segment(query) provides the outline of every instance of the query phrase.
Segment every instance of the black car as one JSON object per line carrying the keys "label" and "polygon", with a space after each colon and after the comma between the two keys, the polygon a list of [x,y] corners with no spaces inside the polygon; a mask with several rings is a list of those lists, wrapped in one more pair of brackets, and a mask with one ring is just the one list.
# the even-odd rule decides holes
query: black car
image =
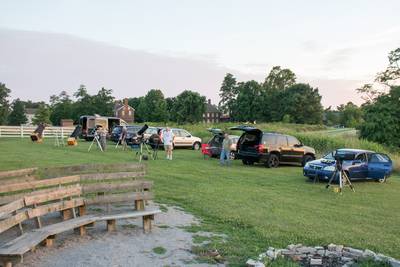
{"label": "black car", "polygon": [[265,164],[266,167],[278,167],[280,163],[291,164],[296,164],[304,166],[307,162],[315,159],[315,151],[313,148],[305,146],[296,138],[292,136],[276,133],[268,132],[264,132],[256,128],[248,126],[237,126],[230,129],[244,131],[237,144],[237,152],[236,156],[238,159],[242,159],[243,164],[247,165],[251,165],[256,162]]}
{"label": "black car", "polygon": [[[127,144],[131,144],[132,142],[132,138],[137,135],[135,134],[143,127],[135,125],[133,126],[126,126],[127,130],[127,136],[126,138]],[[117,126],[115,127],[114,127],[112,132],[110,138],[113,142],[117,143],[120,138],[122,131],[123,126]]]}

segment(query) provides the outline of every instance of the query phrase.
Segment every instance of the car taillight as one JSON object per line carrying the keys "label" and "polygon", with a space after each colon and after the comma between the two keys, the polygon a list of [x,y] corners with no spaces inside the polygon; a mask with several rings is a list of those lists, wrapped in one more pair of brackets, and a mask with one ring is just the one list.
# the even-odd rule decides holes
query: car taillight
{"label": "car taillight", "polygon": [[255,145],[255,147],[259,153],[264,153],[265,151],[265,146],[262,144],[258,145]]}

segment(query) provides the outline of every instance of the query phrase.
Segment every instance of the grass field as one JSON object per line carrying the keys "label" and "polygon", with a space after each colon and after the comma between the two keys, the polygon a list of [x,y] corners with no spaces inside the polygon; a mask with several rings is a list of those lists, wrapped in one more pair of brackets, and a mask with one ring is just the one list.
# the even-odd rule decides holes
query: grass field
{"label": "grass field", "polygon": [[[148,161],[148,179],[154,180],[157,202],[178,205],[202,219],[201,229],[228,234],[228,241],[214,240],[209,246],[217,248],[224,257],[233,265],[243,265],[247,258],[256,256],[270,246],[283,247],[291,243],[301,243],[309,245],[327,244],[332,242],[362,248],[366,248],[395,257],[400,258],[400,179],[398,175],[392,176],[386,184],[371,182],[355,182],[356,194],[346,190],[342,196],[325,189],[325,184],[313,184],[306,181],[300,167],[281,167],[277,169],[269,169],[259,166],[243,166],[238,160],[230,167],[220,167],[217,160],[204,160],[198,151],[180,149],[175,151],[174,161],[164,160],[163,151],[160,152],[160,159],[156,161]],[[107,152],[103,153],[95,149],[88,154],[87,149],[89,143],[81,141],[78,147],[54,147],[52,140],[48,139],[42,144],[33,144],[27,139],[10,139],[0,138],[0,170],[7,170],[35,166],[42,167],[68,165],[82,163],[108,163],[124,161],[136,161],[133,152],[116,150],[110,145]]]}

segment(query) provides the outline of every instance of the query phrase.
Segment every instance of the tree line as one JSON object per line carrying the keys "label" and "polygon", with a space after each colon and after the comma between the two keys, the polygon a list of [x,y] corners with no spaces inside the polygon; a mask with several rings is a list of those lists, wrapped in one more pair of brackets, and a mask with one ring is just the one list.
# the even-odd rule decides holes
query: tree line
{"label": "tree line", "polygon": [[[11,90],[4,84],[0,82],[0,125],[21,125],[27,123],[26,108],[34,108],[37,110],[33,119],[32,123],[37,124],[41,122],[56,125],[60,125],[62,119],[73,119],[75,123],[78,123],[79,117],[83,115],[91,115],[98,114],[104,116],[114,116],[114,111],[115,99],[112,95],[112,89],[101,88],[96,94],[90,95],[85,86],[81,85],[79,89],[71,97],[67,92],[63,91],[58,95],[52,95],[48,104],[44,102],[23,101],[19,99],[15,99],[11,104],[8,100]],[[206,98],[198,93],[187,89],[175,97],[165,98],[161,90],[157,89],[151,89],[145,96],[130,98],[128,100],[129,105],[135,108],[135,121],[138,122],[150,121],[155,122],[164,122],[171,121],[181,123],[195,123],[201,121],[205,112]]]}

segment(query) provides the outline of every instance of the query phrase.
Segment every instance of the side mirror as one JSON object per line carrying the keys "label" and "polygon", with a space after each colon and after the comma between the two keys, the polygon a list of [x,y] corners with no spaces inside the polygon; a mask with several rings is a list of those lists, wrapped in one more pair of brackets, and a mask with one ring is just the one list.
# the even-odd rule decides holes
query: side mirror
{"label": "side mirror", "polygon": [[304,145],[301,143],[297,144],[295,144],[294,147],[302,147]]}
{"label": "side mirror", "polygon": [[189,138],[192,136],[190,135],[185,136]]}

